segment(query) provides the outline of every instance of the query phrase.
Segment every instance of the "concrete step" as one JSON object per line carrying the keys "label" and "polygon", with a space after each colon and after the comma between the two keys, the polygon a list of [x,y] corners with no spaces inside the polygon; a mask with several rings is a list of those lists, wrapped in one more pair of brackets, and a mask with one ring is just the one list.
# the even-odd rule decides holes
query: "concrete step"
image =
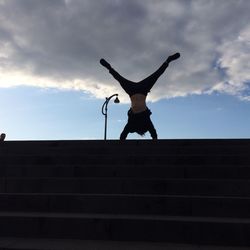
{"label": "concrete step", "polygon": [[67,154],[65,155],[76,156],[101,155],[105,155],[109,154],[121,156],[125,154],[134,155],[142,154],[159,155],[201,155],[207,156],[224,154],[225,155],[247,155],[250,149],[250,146],[206,146],[208,145],[198,146],[194,145],[190,146],[182,146],[159,145],[154,144],[145,146],[111,145],[104,145],[100,147],[82,147],[81,145],[72,147],[53,147],[45,145],[42,147],[37,147],[37,146],[28,148],[27,146],[21,149],[17,147],[15,148],[8,147],[4,148],[1,147],[0,156],[7,154],[18,156],[22,155],[27,156],[31,155],[44,156],[50,156],[54,155],[57,156]]}
{"label": "concrete step", "polygon": [[5,250],[115,250],[119,249],[120,250],[249,250],[249,247],[244,247],[220,246],[216,246],[188,244],[173,243],[159,242],[127,241],[104,241],[98,240],[94,241],[86,240],[59,239],[37,238],[29,239],[31,238],[11,237],[2,237],[0,240],[0,249]]}
{"label": "concrete step", "polygon": [[250,246],[250,219],[213,218],[174,216],[158,216],[120,215],[80,214],[64,214],[42,213],[11,213],[0,213],[0,233],[2,237],[10,237],[15,235],[15,237],[44,238],[54,238],[92,240],[137,241],[150,241],[195,244],[234,246]]}
{"label": "concrete step", "polygon": [[87,165],[91,164],[96,165],[125,164],[132,164],[140,166],[145,164],[158,165],[156,164],[175,165],[177,166],[182,165],[194,165],[192,166],[200,165],[204,166],[209,165],[221,165],[225,166],[235,164],[233,165],[249,166],[250,162],[250,155],[246,155],[242,156],[238,155],[231,155],[205,156],[192,155],[186,156],[181,155],[177,156],[161,155],[129,155],[125,154],[121,156],[117,155],[108,155],[82,156],[76,157],[64,155],[57,157],[52,155],[50,156],[40,156],[32,155],[28,157],[26,156],[20,156],[6,155],[1,157],[1,166],[18,165],[18,166],[25,165],[29,165],[33,164],[35,165],[70,164],[78,164]]}
{"label": "concrete step", "polygon": [[104,194],[151,194],[174,195],[196,195],[219,196],[233,196],[250,197],[250,180],[237,180],[231,179],[223,180],[219,179],[215,180],[207,179],[168,179],[150,178],[146,179],[136,178],[120,178],[114,177],[116,178],[0,178],[0,192],[3,193],[81,193]]}
{"label": "concrete step", "polygon": [[155,215],[179,216],[208,217],[219,217],[250,218],[250,198],[228,197],[218,197],[186,196],[154,195],[137,195],[91,194],[0,194],[0,212],[44,212],[51,213],[89,213],[108,214]]}
{"label": "concrete step", "polygon": [[123,155],[124,153],[132,155],[144,154],[157,155],[167,154],[171,155],[219,155],[223,153],[225,155],[247,155],[250,150],[250,140],[247,139],[243,140],[222,140],[159,140],[156,142],[149,140],[137,141],[130,140],[123,143],[116,141],[41,141],[25,141],[16,142],[7,141],[0,145],[0,157],[7,154],[16,155],[35,155],[39,156],[64,155],[78,156],[99,155],[105,155],[109,154],[116,155]]}
{"label": "concrete step", "polygon": [[0,167],[0,177],[43,177],[41,178],[50,177],[61,177],[70,178],[77,177],[75,178],[84,177],[101,177],[106,178],[106,177],[147,178],[193,178],[232,179],[250,179],[250,166],[215,165],[207,166],[192,166],[184,165],[186,166],[162,165],[146,165],[142,166],[132,165],[112,164],[103,166],[97,165],[81,165],[75,164],[73,165],[27,165],[23,166],[13,165]]}

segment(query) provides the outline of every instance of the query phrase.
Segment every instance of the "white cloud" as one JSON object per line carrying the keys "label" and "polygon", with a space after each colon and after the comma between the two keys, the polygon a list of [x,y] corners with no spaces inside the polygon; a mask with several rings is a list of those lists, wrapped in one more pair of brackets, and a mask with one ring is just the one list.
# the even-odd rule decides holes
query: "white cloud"
{"label": "white cloud", "polygon": [[155,101],[160,99],[195,94],[213,93],[217,91],[239,96],[243,100],[249,100],[248,91],[248,85],[250,78],[250,51],[249,47],[250,27],[250,0],[213,0],[209,1],[197,0],[142,1],[136,0],[118,1],[108,0],[103,1],[59,0],[21,0],[0,1],[0,87],[7,87],[23,85],[29,85],[44,88],[72,89],[86,92],[100,99],[118,92],[123,103],[129,101],[119,85],[99,63],[101,57],[106,58],[124,77],[137,81],[150,74],[173,52],[180,51],[182,56],[178,61],[172,63],[152,90],[149,99]]}
{"label": "white cloud", "polygon": [[226,41],[219,47],[219,51],[221,56],[218,62],[219,67],[223,70],[225,75],[224,78],[224,82],[222,82],[216,86],[214,88],[227,93],[232,94],[237,94],[240,98],[245,100],[249,100],[250,96],[244,96],[249,88],[250,78],[250,24],[247,28],[240,32],[239,36],[234,40],[230,41]]}

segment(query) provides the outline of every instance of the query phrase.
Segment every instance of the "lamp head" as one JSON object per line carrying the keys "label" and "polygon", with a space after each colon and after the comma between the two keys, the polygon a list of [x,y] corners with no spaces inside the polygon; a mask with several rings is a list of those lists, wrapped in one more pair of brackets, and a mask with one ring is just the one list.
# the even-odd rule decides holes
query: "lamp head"
{"label": "lamp head", "polygon": [[118,96],[117,96],[114,101],[114,103],[120,103],[120,100],[118,98]]}

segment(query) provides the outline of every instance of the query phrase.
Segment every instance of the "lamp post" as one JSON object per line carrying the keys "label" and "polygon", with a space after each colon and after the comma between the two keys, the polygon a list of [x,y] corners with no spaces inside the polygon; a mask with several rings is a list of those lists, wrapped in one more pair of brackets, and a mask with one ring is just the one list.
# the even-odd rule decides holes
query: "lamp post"
{"label": "lamp post", "polygon": [[118,98],[118,94],[113,94],[113,95],[107,98],[106,96],[106,101],[104,103],[102,107],[102,113],[105,117],[105,121],[104,136],[104,140],[106,140],[107,136],[107,113],[108,109],[107,107],[110,100],[115,96],[116,96],[115,101],[114,99],[114,103],[118,103],[120,102]]}

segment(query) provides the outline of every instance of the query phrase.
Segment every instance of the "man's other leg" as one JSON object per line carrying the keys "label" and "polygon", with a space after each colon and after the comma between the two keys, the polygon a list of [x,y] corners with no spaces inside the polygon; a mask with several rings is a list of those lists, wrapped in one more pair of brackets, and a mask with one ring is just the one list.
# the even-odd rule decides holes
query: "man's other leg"
{"label": "man's other leg", "polygon": [[151,136],[153,140],[157,140],[158,138],[158,136],[155,128],[151,120],[149,122],[149,128],[148,129]]}
{"label": "man's other leg", "polygon": [[114,69],[112,67],[106,60],[102,59],[100,61],[101,65],[108,69],[110,74],[119,82],[121,86],[125,91],[126,93],[130,95],[131,90],[132,86],[131,83],[134,83],[130,81],[122,76]]}
{"label": "man's other leg", "polygon": [[164,73],[170,62],[179,58],[180,56],[179,52],[168,57],[166,61],[152,74],[140,82],[144,86],[142,87],[146,88],[149,92],[150,90],[156,82],[160,76]]}

